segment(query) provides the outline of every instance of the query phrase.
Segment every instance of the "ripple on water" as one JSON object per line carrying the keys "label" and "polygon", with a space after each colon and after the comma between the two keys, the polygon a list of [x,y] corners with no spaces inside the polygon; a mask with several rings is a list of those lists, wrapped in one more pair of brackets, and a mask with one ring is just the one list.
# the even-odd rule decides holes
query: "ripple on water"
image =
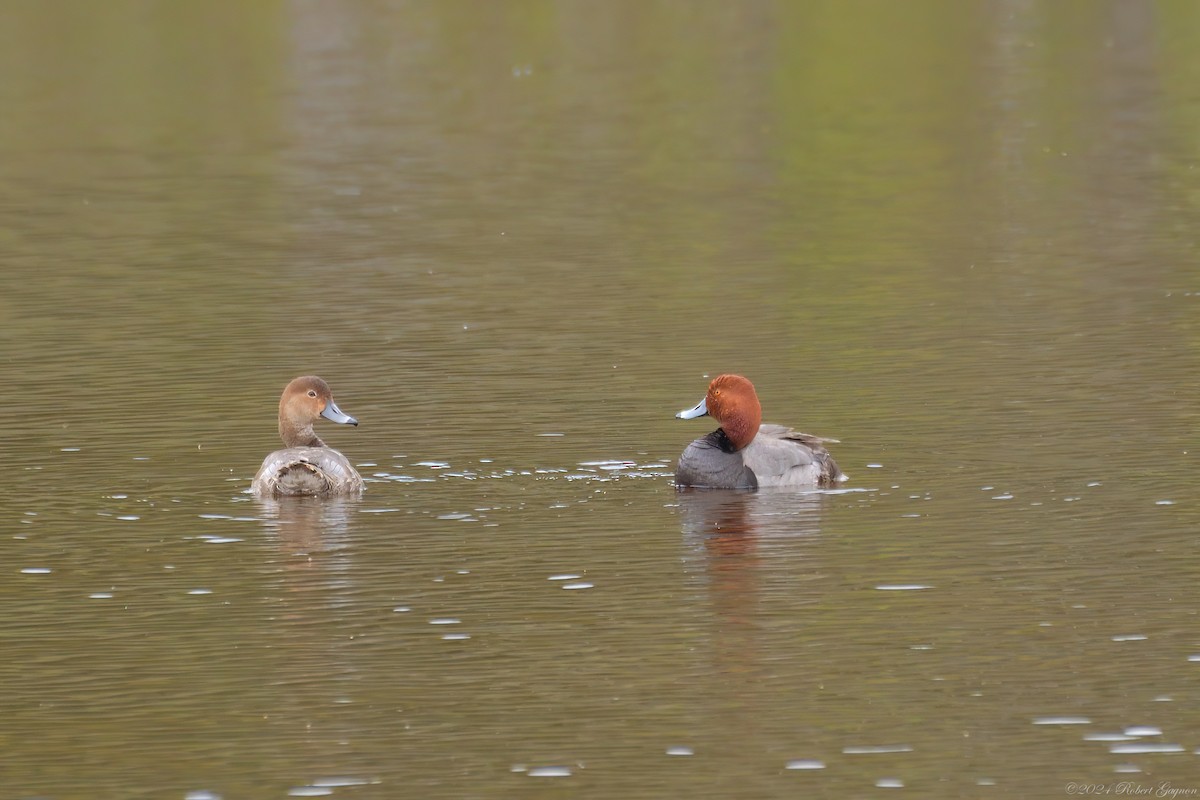
{"label": "ripple on water", "polygon": [[796,759],[788,762],[786,766],[787,770],[818,770],[826,768],[825,762],[813,759]]}
{"label": "ripple on water", "polygon": [[884,584],[873,587],[877,590],[886,591],[910,591],[925,590],[933,588],[932,585],[916,584]]}
{"label": "ripple on water", "polygon": [[1182,753],[1186,751],[1182,745],[1176,744],[1145,742],[1127,742],[1111,744],[1108,751],[1113,754],[1161,754]]}
{"label": "ripple on water", "polygon": [[604,470],[618,470],[636,467],[636,462],[627,460],[601,460],[599,461],[591,461],[579,462],[578,466],[585,467],[593,467]]}
{"label": "ripple on water", "polygon": [[525,773],[531,777],[571,777],[572,771],[569,767],[561,766],[545,766],[529,768]]}
{"label": "ripple on water", "polygon": [[862,754],[882,754],[912,752],[913,750],[912,746],[900,744],[901,745],[877,745],[847,746],[842,749],[843,754],[859,755]]}
{"label": "ripple on water", "polygon": [[287,795],[293,797],[311,797],[328,796],[333,794],[333,788],[327,787],[309,785],[292,788],[288,790]]}
{"label": "ripple on water", "polygon": [[1124,734],[1129,737],[1154,736],[1162,735],[1163,730],[1157,726],[1141,725],[1129,726],[1124,729]]}
{"label": "ripple on water", "polygon": [[1084,725],[1091,724],[1091,719],[1083,716],[1047,716],[1034,718],[1031,724],[1038,725]]}
{"label": "ripple on water", "polygon": [[417,477],[406,475],[399,475],[387,473],[375,473],[373,477],[393,482],[402,483],[431,483],[435,482],[435,478],[425,477]]}
{"label": "ripple on water", "polygon": [[375,780],[343,776],[333,777],[320,779],[313,781],[312,785],[316,787],[333,788],[368,785],[379,782]]}

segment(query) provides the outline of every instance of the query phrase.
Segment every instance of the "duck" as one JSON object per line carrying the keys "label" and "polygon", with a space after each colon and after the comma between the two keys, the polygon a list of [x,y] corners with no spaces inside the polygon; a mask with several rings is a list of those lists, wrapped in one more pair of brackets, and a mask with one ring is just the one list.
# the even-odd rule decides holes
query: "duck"
{"label": "duck", "polygon": [[265,458],[251,486],[252,493],[260,497],[303,496],[331,497],[358,494],[364,488],[361,476],[342,453],[326,445],[315,433],[313,425],[317,419],[324,418],[339,424],[358,425],[357,420],[341,411],[335,402],[329,385],[318,376],[295,377],[284,389],[279,403],[278,430],[285,447],[270,454]]}
{"label": "duck", "polygon": [[762,408],[753,384],[747,377],[735,374],[722,374],[712,380],[703,399],[695,406],[676,413],[676,419],[691,419],[707,415],[714,417],[720,428],[690,443],[680,457],[675,475],[676,488],[755,489],[761,487],[828,487],[849,479],[840,469],[824,446],[838,440],[808,435],[782,425],[762,423]]}

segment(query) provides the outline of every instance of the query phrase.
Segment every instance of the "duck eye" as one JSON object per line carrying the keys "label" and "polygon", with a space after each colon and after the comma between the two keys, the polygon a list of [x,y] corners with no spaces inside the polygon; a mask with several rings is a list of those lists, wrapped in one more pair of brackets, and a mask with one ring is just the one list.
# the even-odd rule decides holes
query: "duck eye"
{"label": "duck eye", "polygon": [[313,390],[309,390],[307,393],[309,397],[315,398],[317,397],[317,393]]}

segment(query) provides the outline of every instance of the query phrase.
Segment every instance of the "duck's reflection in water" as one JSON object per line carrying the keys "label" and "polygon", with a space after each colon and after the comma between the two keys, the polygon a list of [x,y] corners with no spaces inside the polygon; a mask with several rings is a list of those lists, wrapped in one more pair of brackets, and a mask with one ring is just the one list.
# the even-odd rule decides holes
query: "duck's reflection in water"
{"label": "duck's reflection in water", "polygon": [[276,543],[263,562],[264,579],[262,588],[267,614],[260,643],[271,666],[264,670],[264,695],[275,699],[275,704],[268,712],[273,725],[314,763],[323,763],[335,755],[349,733],[336,710],[359,700],[353,691],[360,673],[356,631],[360,623],[354,611],[359,604],[359,582],[353,558],[354,509],[360,503],[356,498],[326,499],[291,497],[257,500],[264,530]]}
{"label": "duck's reflection in water", "polygon": [[[356,498],[323,499],[308,497],[290,497],[277,499],[256,499],[264,528],[276,538],[280,546],[280,555],[301,566],[311,566],[315,560],[330,561],[335,569],[347,567],[344,562],[348,555],[350,524],[354,508],[361,502]],[[333,556],[333,558],[317,559],[317,555]],[[300,560],[299,556],[310,556]]]}
{"label": "duck's reflection in water", "polygon": [[[710,721],[713,729],[733,734],[724,746],[761,740],[761,721],[772,718],[771,709],[782,703],[808,703],[809,695],[802,687],[808,649],[806,608],[816,611],[825,582],[821,564],[821,507],[828,498],[817,491],[761,490],[756,491],[688,490],[678,494],[684,549],[685,569],[701,603],[707,604],[711,632],[705,666],[713,694],[720,697],[718,719]],[[747,751],[746,758],[758,758],[758,754]]]}
{"label": "duck's reflection in water", "polygon": [[826,496],[817,491],[803,493],[787,490],[761,490],[753,491],[721,490],[684,490],[678,496],[685,550],[685,567],[694,580],[704,583],[718,619],[749,621],[765,593],[793,608],[797,600],[795,593],[822,576],[819,557],[821,507]]}
{"label": "duck's reflection in water", "polygon": [[747,556],[757,554],[788,559],[802,553],[810,554],[809,546],[816,543],[820,535],[820,511],[826,495],[822,491],[799,492],[787,489],[731,490],[710,490],[691,489],[678,492],[684,542],[691,558],[704,555],[697,566],[719,570],[727,566],[713,560],[716,556]]}

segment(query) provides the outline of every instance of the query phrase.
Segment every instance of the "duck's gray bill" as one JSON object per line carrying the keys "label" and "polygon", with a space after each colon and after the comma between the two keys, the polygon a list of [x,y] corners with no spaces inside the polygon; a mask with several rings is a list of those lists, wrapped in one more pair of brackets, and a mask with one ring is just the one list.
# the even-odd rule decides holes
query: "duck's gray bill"
{"label": "duck's gray bill", "polygon": [[675,416],[680,419],[690,419],[702,416],[707,415],[708,411],[706,405],[706,400],[702,399],[695,407],[678,412]]}
{"label": "duck's gray bill", "polygon": [[342,412],[331,398],[321,415],[322,416],[336,423],[357,426],[358,423],[356,419]]}

